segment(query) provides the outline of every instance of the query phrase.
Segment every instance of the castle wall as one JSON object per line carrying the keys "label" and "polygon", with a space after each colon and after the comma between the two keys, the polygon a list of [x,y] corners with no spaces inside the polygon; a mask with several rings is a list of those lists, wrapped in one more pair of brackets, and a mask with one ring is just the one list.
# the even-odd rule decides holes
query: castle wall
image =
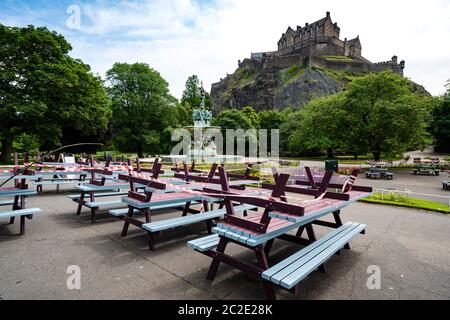
{"label": "castle wall", "polygon": [[345,55],[344,42],[338,39],[329,39],[325,42],[321,42],[317,43],[313,46],[312,46],[310,54],[312,55],[323,56],[341,56]]}
{"label": "castle wall", "polygon": [[346,71],[355,73],[372,72],[380,72],[386,70],[391,70],[402,75],[403,75],[403,70],[402,65],[393,63],[392,61],[384,62],[375,64],[364,61],[359,61],[355,60],[351,61],[332,61],[324,59],[322,57],[311,55],[306,60],[306,64],[309,66],[315,66],[329,69],[339,71]]}
{"label": "castle wall", "polygon": [[275,56],[266,60],[264,64],[263,68],[265,72],[270,72],[278,70],[287,68],[297,64],[304,64],[304,58],[302,55],[294,54],[295,55]]}

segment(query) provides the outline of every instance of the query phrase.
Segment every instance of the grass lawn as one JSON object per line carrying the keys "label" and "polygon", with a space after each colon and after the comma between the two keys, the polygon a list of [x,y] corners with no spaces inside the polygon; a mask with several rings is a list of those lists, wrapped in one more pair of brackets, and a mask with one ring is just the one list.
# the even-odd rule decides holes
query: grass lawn
{"label": "grass lawn", "polygon": [[447,214],[450,214],[450,208],[448,205],[429,200],[418,199],[414,198],[405,197],[394,193],[388,194],[375,193],[371,196],[367,198],[359,200],[362,202],[378,204],[412,208],[425,210]]}
{"label": "grass lawn", "polygon": [[325,59],[325,60],[334,61],[352,61],[354,60],[350,58],[345,56],[323,56],[321,57]]}
{"label": "grass lawn", "polygon": [[[354,165],[365,164],[367,160],[373,160],[373,156],[369,154],[365,155],[360,155],[359,154],[358,159],[354,159],[354,156],[350,155],[335,156],[333,159],[329,159],[325,156],[309,157],[298,157],[290,158],[288,159],[297,160],[323,161],[328,160],[338,160],[340,164],[352,164]],[[393,161],[400,160],[402,159],[401,155],[396,157],[382,157],[382,161],[392,160]]]}

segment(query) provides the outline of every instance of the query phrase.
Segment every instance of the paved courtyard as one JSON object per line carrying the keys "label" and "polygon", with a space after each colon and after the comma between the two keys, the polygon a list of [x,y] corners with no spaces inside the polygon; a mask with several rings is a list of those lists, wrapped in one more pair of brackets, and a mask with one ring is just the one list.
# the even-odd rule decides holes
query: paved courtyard
{"label": "paved courtyard", "polygon": [[[46,193],[42,197],[29,198],[28,207],[39,207],[44,211],[28,223],[26,237],[17,237],[18,225],[9,226],[6,221],[0,221],[0,299],[264,299],[261,283],[222,264],[215,282],[211,283],[205,279],[211,259],[189,249],[185,242],[206,235],[206,227],[202,224],[186,227],[166,232],[158,241],[156,252],[147,251],[147,236],[134,227],[127,238],[120,238],[122,223],[104,214],[95,225],[91,225],[88,211],[78,218],[75,214],[76,205],[63,194]],[[327,274],[315,272],[300,284],[300,293],[296,295],[277,289],[278,297],[284,299],[450,299],[450,216],[414,210],[357,203],[343,210],[342,221],[353,221],[367,224],[367,234],[358,236],[351,242],[352,250],[331,258],[326,265]],[[81,290],[68,290],[66,284],[68,276],[65,271],[71,264],[81,267]],[[293,253],[298,248],[281,240],[275,243],[271,258],[272,264]],[[381,271],[381,290],[371,290],[367,289],[367,268],[372,265],[379,266]],[[238,255],[244,260],[253,261],[253,254],[235,246],[230,246],[228,253]],[[178,216],[177,212],[161,212],[155,218]],[[314,227],[319,238],[327,232],[326,228]]]}

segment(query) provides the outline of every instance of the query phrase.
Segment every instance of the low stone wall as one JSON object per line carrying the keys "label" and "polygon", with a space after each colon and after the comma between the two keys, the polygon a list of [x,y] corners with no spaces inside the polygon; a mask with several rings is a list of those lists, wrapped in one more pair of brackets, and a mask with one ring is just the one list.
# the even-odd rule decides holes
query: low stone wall
{"label": "low stone wall", "polygon": [[312,55],[307,58],[306,64],[309,66],[315,66],[329,69],[339,71],[345,71],[357,73],[370,72],[380,72],[384,70],[391,70],[396,73],[403,74],[403,70],[399,64],[394,64],[391,62],[387,62],[375,64],[369,63],[369,62],[353,60],[354,61],[335,61],[327,60],[318,56]]}

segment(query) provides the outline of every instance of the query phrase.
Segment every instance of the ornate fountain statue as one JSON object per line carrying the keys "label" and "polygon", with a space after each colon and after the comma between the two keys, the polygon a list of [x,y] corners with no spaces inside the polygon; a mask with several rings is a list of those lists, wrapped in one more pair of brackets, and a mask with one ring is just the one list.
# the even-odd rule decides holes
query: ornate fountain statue
{"label": "ornate fountain statue", "polygon": [[191,152],[190,156],[195,158],[197,160],[205,160],[205,158],[217,157],[217,148],[214,143],[213,138],[205,136],[205,131],[212,129],[219,129],[211,126],[212,112],[206,109],[205,102],[206,93],[203,86],[203,82],[201,82],[200,91],[201,100],[200,109],[193,109],[194,133],[194,141],[193,148]]}

